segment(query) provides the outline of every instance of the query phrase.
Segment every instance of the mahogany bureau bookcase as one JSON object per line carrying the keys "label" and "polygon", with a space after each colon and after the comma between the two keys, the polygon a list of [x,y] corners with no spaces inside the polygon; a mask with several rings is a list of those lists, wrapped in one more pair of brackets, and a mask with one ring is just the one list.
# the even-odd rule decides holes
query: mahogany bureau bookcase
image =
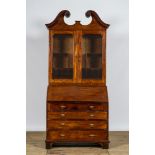
{"label": "mahogany bureau bookcase", "polygon": [[57,16],[54,21],[46,25],[49,31],[49,63],[48,78],[47,101],[46,142],[46,147],[47,149],[51,148],[53,144],[60,143],[60,144],[71,143],[93,143],[98,144],[105,148],[109,148],[108,113],[108,96],[106,84],[106,30],[109,26],[109,24],[104,23],[95,12],[90,10],[86,12],[86,17],[92,17],[91,23],[87,25],[83,25],[77,20],[74,25],[69,25],[64,22],[64,17],[70,17],[70,12],[66,10],[62,10]]}

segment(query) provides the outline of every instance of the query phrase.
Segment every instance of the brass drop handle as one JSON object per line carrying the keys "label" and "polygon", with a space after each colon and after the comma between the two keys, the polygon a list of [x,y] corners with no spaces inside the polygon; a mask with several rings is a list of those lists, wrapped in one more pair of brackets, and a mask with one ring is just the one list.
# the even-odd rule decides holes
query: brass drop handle
{"label": "brass drop handle", "polygon": [[94,117],[95,115],[94,114],[90,114],[90,117]]}
{"label": "brass drop handle", "polygon": [[90,109],[94,109],[94,106],[89,106]]}
{"label": "brass drop handle", "polygon": [[65,137],[65,134],[60,134],[61,137]]}
{"label": "brass drop handle", "polygon": [[63,105],[60,106],[61,109],[65,109],[67,107]]}
{"label": "brass drop handle", "polygon": [[90,133],[89,137],[95,137],[97,135],[91,134]]}
{"label": "brass drop handle", "polygon": [[62,112],[61,117],[64,117],[66,115],[63,113]]}
{"label": "brass drop handle", "polygon": [[94,124],[92,122],[90,125],[89,123],[90,127],[94,127]]}

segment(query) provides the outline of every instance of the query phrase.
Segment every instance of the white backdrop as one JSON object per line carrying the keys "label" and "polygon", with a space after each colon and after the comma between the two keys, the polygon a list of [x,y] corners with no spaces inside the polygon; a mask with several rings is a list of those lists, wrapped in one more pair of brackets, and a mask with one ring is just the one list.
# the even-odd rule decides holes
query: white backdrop
{"label": "white backdrop", "polygon": [[27,127],[27,131],[38,131],[46,129],[46,98],[48,79],[48,32],[44,24],[51,22],[61,10],[68,9],[71,13],[70,18],[65,19],[66,23],[73,24],[75,20],[81,20],[82,24],[87,24],[92,20],[85,17],[85,12],[88,10],[95,10],[102,20],[111,25],[107,31],[107,83],[109,95],[110,115],[110,131],[121,130],[128,130],[129,126],[128,113],[129,94],[128,87],[128,74],[129,70],[128,67],[129,63],[128,52],[129,48],[128,46],[129,42],[128,37],[128,0],[97,0],[93,1],[89,0],[60,0],[27,0],[27,23],[27,34],[26,38],[27,42],[27,88],[27,107],[26,112],[27,114],[26,119]]}

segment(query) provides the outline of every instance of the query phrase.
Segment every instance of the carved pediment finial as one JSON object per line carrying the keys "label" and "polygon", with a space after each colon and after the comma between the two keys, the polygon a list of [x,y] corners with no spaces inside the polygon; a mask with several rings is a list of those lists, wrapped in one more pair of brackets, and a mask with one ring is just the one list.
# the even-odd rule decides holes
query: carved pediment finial
{"label": "carved pediment finial", "polygon": [[70,12],[68,10],[64,10],[64,16],[68,18],[70,17]]}
{"label": "carved pediment finial", "polygon": [[88,19],[90,16],[95,19],[98,23],[104,27],[108,28],[110,25],[103,22],[95,11],[91,10],[88,10],[85,14],[85,15]]}
{"label": "carved pediment finial", "polygon": [[49,23],[50,24],[45,24],[47,28],[49,28],[53,26],[57,21],[58,23],[58,21],[61,17],[63,20],[64,16],[68,18],[70,17],[70,12],[68,10],[64,10],[60,12],[56,17],[53,22]]}
{"label": "carved pediment finial", "polygon": [[[86,25],[81,25],[80,21],[76,21],[74,25],[67,25],[64,21],[64,17],[68,17],[66,18],[70,17],[70,12],[68,10],[64,10],[62,11],[61,11],[51,23],[47,24],[45,24],[48,29],[50,29],[58,23],[59,25],[63,25],[64,27],[69,26],[75,27],[80,25],[81,27]],[[109,26],[109,24],[104,23],[100,18],[95,11],[91,10],[88,10],[85,14],[88,19],[91,15],[93,22],[94,22],[101,26],[105,28],[108,28]],[[91,24],[88,25],[91,26]]]}

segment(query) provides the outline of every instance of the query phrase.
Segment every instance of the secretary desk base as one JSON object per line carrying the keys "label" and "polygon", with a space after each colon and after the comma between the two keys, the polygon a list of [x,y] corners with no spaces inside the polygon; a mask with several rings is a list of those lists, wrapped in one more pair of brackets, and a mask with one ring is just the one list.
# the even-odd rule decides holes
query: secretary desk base
{"label": "secretary desk base", "polygon": [[108,105],[107,86],[91,86],[93,87],[83,86],[79,87],[77,86],[53,86],[49,85],[47,93],[47,120],[46,125],[47,123],[46,140],[46,148],[49,149],[54,145],[58,143],[65,145],[69,143],[75,144],[75,146],[82,144],[99,144],[103,149],[108,149],[109,145],[108,109]]}

